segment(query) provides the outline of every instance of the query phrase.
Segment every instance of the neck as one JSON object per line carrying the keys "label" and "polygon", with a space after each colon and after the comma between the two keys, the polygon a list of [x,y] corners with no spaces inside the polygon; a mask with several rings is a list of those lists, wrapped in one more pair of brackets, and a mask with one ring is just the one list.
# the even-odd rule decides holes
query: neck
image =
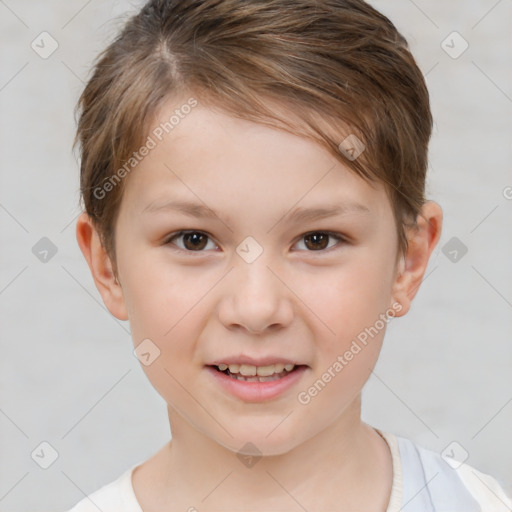
{"label": "neck", "polygon": [[326,429],[314,435],[287,452],[279,455],[266,456],[244,463],[236,453],[218,443],[191,426],[189,422],[172,409],[168,409],[173,439],[158,454],[158,493],[166,496],[165,503],[172,504],[178,509],[180,505],[186,510],[193,505],[202,510],[263,510],[267,509],[295,510],[299,504],[308,511],[330,508],[341,509],[345,507],[360,508],[362,503],[373,506],[372,510],[385,510],[388,501],[392,477],[391,458],[386,444],[374,430],[360,420],[361,405],[360,396]]}

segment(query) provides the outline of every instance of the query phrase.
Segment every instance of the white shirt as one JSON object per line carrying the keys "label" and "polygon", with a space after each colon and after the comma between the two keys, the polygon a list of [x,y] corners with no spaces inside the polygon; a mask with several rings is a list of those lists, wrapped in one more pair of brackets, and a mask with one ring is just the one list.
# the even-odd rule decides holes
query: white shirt
{"label": "white shirt", "polygon": [[[391,451],[393,468],[393,480],[390,501],[385,512],[512,512],[512,500],[506,496],[502,488],[496,479],[466,464],[457,465],[453,460],[419,446],[407,439],[375,429],[385,439]],[[94,492],[82,500],[67,512],[106,512],[144,512],[137,500],[132,484],[132,473],[139,463],[124,472],[118,479]]]}

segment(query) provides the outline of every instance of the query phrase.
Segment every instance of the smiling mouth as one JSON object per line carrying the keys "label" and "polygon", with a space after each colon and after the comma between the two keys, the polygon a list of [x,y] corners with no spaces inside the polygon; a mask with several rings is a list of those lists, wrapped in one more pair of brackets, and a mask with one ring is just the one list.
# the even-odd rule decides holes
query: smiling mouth
{"label": "smiling mouth", "polygon": [[305,365],[295,365],[291,364],[287,365],[271,365],[264,367],[258,367],[247,365],[229,365],[223,364],[218,366],[212,365],[211,367],[233,379],[248,382],[268,382],[280,379],[296,371],[300,368],[305,367]]}

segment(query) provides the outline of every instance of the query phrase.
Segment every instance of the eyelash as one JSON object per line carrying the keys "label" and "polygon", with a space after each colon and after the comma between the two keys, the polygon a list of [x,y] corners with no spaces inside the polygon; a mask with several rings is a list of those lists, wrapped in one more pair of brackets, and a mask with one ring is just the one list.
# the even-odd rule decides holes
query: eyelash
{"label": "eyelash", "polygon": [[[338,244],[324,249],[314,250],[306,250],[306,252],[315,253],[325,253],[338,246],[338,245],[348,243],[348,239],[339,233],[328,231],[316,230],[318,231],[311,231],[303,234],[296,243],[302,240],[309,235],[316,234],[323,234],[335,239],[338,240]],[[165,240],[164,245],[175,245],[172,241],[187,234],[198,234],[205,235],[209,240],[213,242],[211,236],[205,232],[197,230],[182,230],[172,235]],[[206,252],[205,250],[191,251],[193,250],[184,249],[176,246],[171,249],[181,252],[185,252],[189,254],[200,254]]]}

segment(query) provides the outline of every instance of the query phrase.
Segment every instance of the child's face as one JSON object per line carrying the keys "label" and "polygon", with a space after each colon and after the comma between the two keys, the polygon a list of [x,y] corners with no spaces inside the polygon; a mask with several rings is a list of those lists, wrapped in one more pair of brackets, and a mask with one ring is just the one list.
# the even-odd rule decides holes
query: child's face
{"label": "child's face", "polygon": [[[325,429],[345,425],[359,417],[358,396],[377,360],[385,330],[384,315],[400,311],[393,296],[397,255],[397,233],[391,206],[382,185],[374,188],[355,175],[316,143],[281,131],[204,109],[200,102],[137,166],[128,177],[116,227],[117,262],[125,310],[129,318],[135,347],[148,338],[161,350],[159,358],[143,368],[152,384],[169,405],[170,415],[236,452],[249,440],[267,454],[284,453]],[[207,366],[215,362],[231,362],[241,356],[287,360],[307,367],[280,394],[258,398],[233,394],[220,383],[228,378]],[[209,209],[217,215],[194,217],[174,208],[157,208],[175,200],[197,204],[197,212]],[[308,218],[304,211],[339,208],[337,215]],[[173,101],[160,111],[158,122],[168,119],[181,102]],[[167,241],[182,229],[208,234],[207,238],[181,236]],[[326,231],[339,233],[346,241],[322,235]],[[309,390],[319,378],[318,392]],[[300,209],[305,216],[294,218],[293,213]],[[251,383],[238,383],[247,388]]]}

